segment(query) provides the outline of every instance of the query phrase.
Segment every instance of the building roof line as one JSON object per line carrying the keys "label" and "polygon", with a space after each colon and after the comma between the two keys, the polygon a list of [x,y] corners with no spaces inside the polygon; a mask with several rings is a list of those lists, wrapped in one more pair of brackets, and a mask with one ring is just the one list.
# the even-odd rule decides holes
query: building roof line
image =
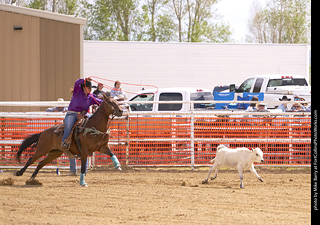
{"label": "building roof line", "polygon": [[74,24],[85,25],[87,20],[84,18],[77,17],[73,16],[56,13],[40,10],[34,9],[18,6],[16,6],[5,4],[0,3],[0,10],[15,13],[37,17],[53,20],[65,22]]}

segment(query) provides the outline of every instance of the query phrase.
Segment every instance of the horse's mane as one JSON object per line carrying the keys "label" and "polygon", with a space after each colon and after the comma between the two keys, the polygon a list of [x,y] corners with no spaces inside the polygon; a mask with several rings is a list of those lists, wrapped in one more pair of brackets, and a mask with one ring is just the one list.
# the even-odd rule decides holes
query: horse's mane
{"label": "horse's mane", "polygon": [[[103,100],[103,102],[99,105],[97,109],[89,119],[89,120],[94,118],[100,109],[100,106],[104,103],[108,104],[107,101],[108,100]],[[106,95],[105,98],[107,98]]]}
{"label": "horse's mane", "polygon": [[89,120],[93,118],[94,118],[94,115],[95,117],[97,113],[100,109],[100,107],[103,103],[104,102],[106,101],[104,99],[103,102],[99,105],[97,109],[89,119]]}

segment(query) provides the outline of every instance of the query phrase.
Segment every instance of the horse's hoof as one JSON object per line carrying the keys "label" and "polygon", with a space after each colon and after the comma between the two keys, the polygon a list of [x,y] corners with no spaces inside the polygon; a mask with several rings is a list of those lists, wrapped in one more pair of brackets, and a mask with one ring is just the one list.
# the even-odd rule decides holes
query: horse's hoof
{"label": "horse's hoof", "polygon": [[14,174],[12,175],[17,176],[22,176],[24,174],[19,171],[16,171],[12,173]]}

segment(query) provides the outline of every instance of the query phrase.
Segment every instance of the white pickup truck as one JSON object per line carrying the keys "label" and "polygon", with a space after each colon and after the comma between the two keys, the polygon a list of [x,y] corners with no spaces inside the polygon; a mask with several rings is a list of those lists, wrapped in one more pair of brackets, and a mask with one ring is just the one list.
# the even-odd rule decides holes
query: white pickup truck
{"label": "white pickup truck", "polygon": [[274,108],[280,105],[281,103],[278,99],[285,95],[293,100],[293,95],[298,95],[303,98],[307,101],[311,101],[311,88],[304,76],[296,75],[284,74],[268,75],[259,75],[251,77],[247,79],[240,85],[238,89],[235,90],[236,96],[244,92],[255,93],[264,92],[264,102],[280,102],[278,103],[268,103],[268,108]]}
{"label": "white pickup truck", "polygon": [[[133,97],[129,99],[128,103],[130,107],[130,112],[188,112],[190,109],[190,104],[186,103],[169,104],[167,103],[147,103],[153,101],[182,101],[186,102],[193,101],[213,101],[213,97],[212,93],[209,89],[191,88],[159,88],[158,90],[156,89],[143,90]],[[203,104],[199,104],[195,103],[193,108],[198,109],[205,110],[207,109]],[[140,103],[143,101],[144,103]]]}

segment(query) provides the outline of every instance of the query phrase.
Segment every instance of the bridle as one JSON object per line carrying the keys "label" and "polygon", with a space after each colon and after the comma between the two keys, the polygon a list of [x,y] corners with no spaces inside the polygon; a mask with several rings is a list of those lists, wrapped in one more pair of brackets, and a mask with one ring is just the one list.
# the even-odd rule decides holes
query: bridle
{"label": "bridle", "polygon": [[[105,100],[107,104],[110,104],[114,109],[112,114],[110,115],[112,115],[107,124],[106,131],[107,132],[104,132],[101,138],[98,143],[97,148],[98,149],[101,143],[101,142],[105,137],[107,135],[110,133],[110,129],[109,128],[112,121],[116,116],[115,113],[116,109],[118,106],[117,104],[111,101],[109,101]],[[107,114],[107,112],[103,109],[105,108],[101,109],[103,113]]]}
{"label": "bridle", "polygon": [[[110,104],[114,109],[112,113],[110,114],[113,115],[114,118],[116,115],[115,116],[116,108],[119,108],[117,104],[114,102],[106,100],[103,101],[107,103],[105,104]],[[99,109],[105,114],[108,114],[108,112],[103,108]],[[101,106],[100,104],[99,107]]]}

